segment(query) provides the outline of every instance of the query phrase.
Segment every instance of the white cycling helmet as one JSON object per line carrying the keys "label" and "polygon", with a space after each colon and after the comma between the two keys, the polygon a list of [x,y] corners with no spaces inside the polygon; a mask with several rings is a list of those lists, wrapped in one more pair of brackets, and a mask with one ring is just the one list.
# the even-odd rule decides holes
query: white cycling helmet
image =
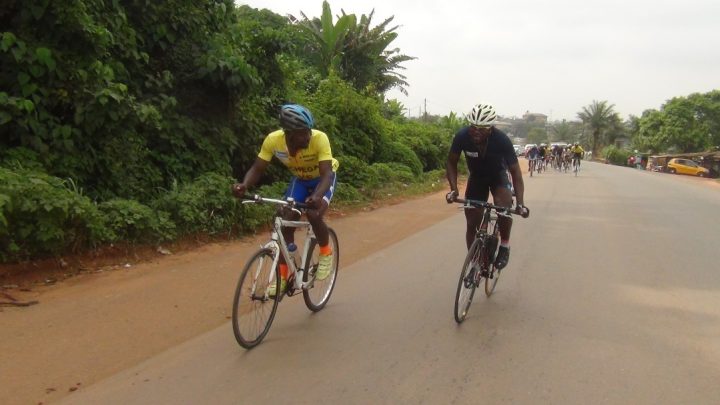
{"label": "white cycling helmet", "polygon": [[488,104],[477,104],[467,116],[468,121],[473,125],[482,126],[489,126],[494,125],[497,116],[494,107]]}

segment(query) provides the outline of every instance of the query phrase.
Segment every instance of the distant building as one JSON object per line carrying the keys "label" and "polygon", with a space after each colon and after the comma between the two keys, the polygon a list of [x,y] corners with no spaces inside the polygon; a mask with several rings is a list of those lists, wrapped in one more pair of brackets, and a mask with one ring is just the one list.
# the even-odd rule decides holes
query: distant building
{"label": "distant building", "polygon": [[523,119],[526,123],[531,124],[539,124],[543,125],[547,124],[547,122],[548,116],[540,113],[531,113],[528,111],[523,115]]}

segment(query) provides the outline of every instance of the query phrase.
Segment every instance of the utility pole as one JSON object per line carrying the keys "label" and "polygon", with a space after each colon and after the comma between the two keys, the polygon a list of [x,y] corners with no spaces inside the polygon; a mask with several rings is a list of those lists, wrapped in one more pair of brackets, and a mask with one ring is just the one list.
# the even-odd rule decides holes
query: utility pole
{"label": "utility pole", "polygon": [[424,102],[424,121],[427,121],[427,100],[425,97]]}

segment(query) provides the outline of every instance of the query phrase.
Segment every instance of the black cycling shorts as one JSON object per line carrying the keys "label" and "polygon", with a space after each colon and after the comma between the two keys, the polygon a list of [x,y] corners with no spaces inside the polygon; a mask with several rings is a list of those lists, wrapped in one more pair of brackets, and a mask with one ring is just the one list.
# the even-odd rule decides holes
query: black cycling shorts
{"label": "black cycling shorts", "polygon": [[487,201],[491,191],[497,188],[506,188],[510,191],[512,189],[509,177],[506,171],[502,171],[493,176],[479,176],[471,174],[468,180],[464,198],[474,200]]}

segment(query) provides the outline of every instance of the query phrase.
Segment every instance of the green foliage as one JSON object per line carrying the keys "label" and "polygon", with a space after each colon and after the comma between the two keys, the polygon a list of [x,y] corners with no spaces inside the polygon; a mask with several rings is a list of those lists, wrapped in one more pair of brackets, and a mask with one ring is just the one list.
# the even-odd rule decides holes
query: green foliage
{"label": "green foliage", "polygon": [[[329,134],[334,153],[342,161],[336,198],[340,201],[363,201],[381,188],[417,182],[423,171],[443,168],[452,130],[426,123],[405,122],[401,103],[383,103],[381,93],[395,86],[406,87],[400,64],[411,59],[388,46],[397,38],[396,27],[388,28],[392,17],[372,28],[372,13],[356,21],[355,16],[340,16],[335,24],[326,2],[322,19],[289,25],[286,16],[245,6],[236,7],[231,0],[189,0],[104,2],[97,0],[58,1],[12,2],[0,7],[0,162],[0,253],[5,261],[78,251],[109,242],[151,243],[191,234],[223,235],[251,231],[268,223],[275,209],[268,206],[243,206],[230,195],[230,185],[250,167],[265,134],[276,127],[277,106],[288,101],[306,103],[316,116],[318,128]],[[259,188],[261,194],[280,197],[286,186],[287,171],[274,164],[262,179],[273,184]]]}
{"label": "green foliage", "polygon": [[357,90],[372,89],[382,94],[393,88],[398,88],[403,94],[408,95],[406,88],[410,85],[405,81],[406,77],[397,71],[405,68],[400,64],[417,58],[401,54],[399,48],[388,48],[398,35],[395,31],[398,27],[387,28],[394,16],[390,17],[375,27],[371,27],[374,10],[368,15],[361,15],[359,23],[354,15],[345,40],[341,62],[341,77],[352,84]]}
{"label": "green foliage", "polygon": [[696,93],[686,97],[677,97],[670,100],[658,110],[649,110],[644,112],[637,122],[632,133],[635,147],[642,150],[658,152],[670,151],[679,152],[694,152],[706,150],[712,146],[720,144],[720,91],[715,90],[709,93],[701,94]]}
{"label": "green foliage", "polygon": [[371,174],[369,183],[366,184],[366,189],[372,192],[372,190],[399,183],[411,183],[417,179],[410,168],[400,163],[374,163],[368,167]]}
{"label": "green foliage", "polygon": [[534,144],[546,143],[548,140],[547,132],[544,128],[536,127],[531,127],[528,133],[527,139],[528,143],[536,143]]}
{"label": "green foliage", "polygon": [[602,154],[608,162],[612,164],[617,165],[625,166],[628,159],[632,153],[631,151],[624,149],[619,148],[613,145],[609,145],[603,149]]}
{"label": "green foliage", "polygon": [[259,11],[245,7],[236,10],[231,0],[204,1],[176,0],[164,2],[101,2],[96,0],[64,1],[37,4],[30,2],[15,2],[3,10],[4,31],[0,35],[0,149],[26,148],[37,154],[37,161],[50,175],[75,178],[96,200],[122,197],[149,201],[157,189],[170,187],[174,182],[188,182],[203,172],[213,171],[230,173],[234,164],[239,172],[252,161],[255,153],[248,146],[270,126],[270,113],[285,97],[285,81],[277,55],[288,50],[291,43],[285,19],[268,11]]}
{"label": "green foliage", "polygon": [[[243,204],[241,210],[241,225],[243,231],[253,231],[263,226],[270,225],[273,217],[276,211],[274,206],[263,204]],[[271,184],[262,186],[250,193],[259,195],[270,198],[282,198],[287,188],[287,182],[278,182]]]}
{"label": "green foliage", "polygon": [[[394,122],[388,125],[386,130],[390,139],[395,139],[410,147],[422,164],[422,170],[427,171],[444,168],[451,140],[455,132],[449,129],[430,124],[426,124],[415,121],[409,121],[407,122]],[[407,163],[399,159],[401,163]],[[408,164],[409,168],[414,166]]]}
{"label": "green foliage", "polygon": [[352,185],[348,183],[338,182],[336,188],[333,199],[333,202],[337,201],[338,202],[347,204],[352,205],[367,201],[369,196],[363,194],[362,192]]}
{"label": "green foliage", "polygon": [[348,84],[332,74],[328,79],[322,81],[316,93],[308,104],[317,121],[317,128],[327,133],[330,139],[334,155],[350,155],[376,162],[376,155],[382,136],[383,126],[379,102],[373,98],[365,97],[358,93]]}
{"label": "green foliage", "polygon": [[169,218],[169,214],[163,211],[156,211],[134,200],[114,199],[99,204],[98,208],[103,215],[106,225],[111,232],[110,241],[142,242],[155,242],[169,240],[175,238],[175,225]]}
{"label": "green foliage", "polygon": [[10,168],[15,170],[28,169],[36,171],[43,171],[43,167],[39,160],[39,154],[32,150],[24,147],[20,147],[16,148],[12,148],[0,154],[0,167]]}
{"label": "green foliage", "polygon": [[368,184],[371,180],[371,174],[369,170],[369,164],[362,160],[350,155],[346,155],[337,158],[340,163],[340,169],[338,173],[338,181],[356,188],[361,188]]}
{"label": "green foliage", "polygon": [[396,99],[390,99],[392,100],[387,100],[382,104],[381,111],[383,117],[389,120],[404,121],[405,118],[403,113],[405,109],[404,105]]}
{"label": "green foliage", "polygon": [[398,141],[392,141],[382,145],[377,158],[379,162],[385,162],[390,163],[395,162],[400,163],[410,169],[415,176],[420,175],[423,170],[423,165],[411,148]]}
{"label": "green foliage", "polygon": [[614,110],[614,105],[610,104],[606,101],[594,101],[589,105],[584,107],[578,114],[578,118],[580,118],[584,124],[589,126],[592,134],[591,149],[594,155],[597,154],[598,149],[602,142],[602,137],[605,132],[612,128],[616,128],[619,121],[617,114]]}
{"label": "green foliage", "polygon": [[6,261],[69,251],[76,252],[86,247],[111,239],[111,235],[107,229],[96,205],[76,190],[71,190],[66,182],[46,174],[28,170],[14,171],[0,167],[0,259]]}
{"label": "green foliage", "polygon": [[344,15],[338,18],[337,22],[333,23],[333,17],[330,6],[327,1],[323,1],[323,11],[320,19],[310,19],[303,13],[301,13],[304,19],[298,27],[308,34],[313,40],[314,49],[319,58],[317,62],[322,73],[326,76],[333,71],[337,72],[339,68],[344,44],[344,41],[350,27],[355,25],[355,15]]}
{"label": "green foliage", "polygon": [[225,233],[229,234],[237,224],[239,219],[237,199],[232,196],[231,189],[234,180],[230,177],[214,173],[207,173],[200,176],[192,182],[180,185],[161,196],[154,204],[155,208],[168,213],[171,220],[177,225],[177,229],[183,234],[204,234],[215,235]]}

